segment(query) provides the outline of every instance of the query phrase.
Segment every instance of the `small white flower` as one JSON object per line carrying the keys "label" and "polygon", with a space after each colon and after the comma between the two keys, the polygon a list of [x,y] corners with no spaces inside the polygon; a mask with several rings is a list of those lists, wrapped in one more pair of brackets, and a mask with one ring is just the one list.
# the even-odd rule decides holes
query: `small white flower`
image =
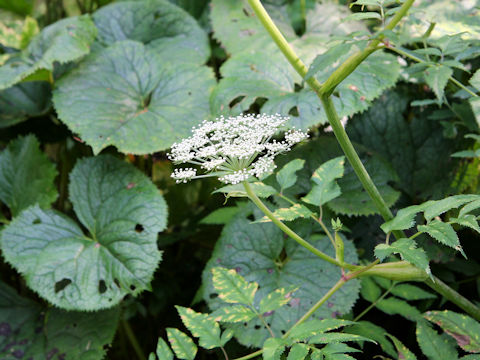
{"label": "small white flower", "polygon": [[220,181],[230,184],[236,184],[247,180],[252,176],[260,178],[272,172],[276,167],[273,160],[276,155],[289,151],[293,145],[307,138],[307,133],[293,129],[286,132],[284,141],[271,140],[273,136],[284,126],[289,118],[278,115],[252,115],[248,114],[228,118],[221,117],[213,121],[203,121],[201,125],[193,128],[191,137],[172,145],[171,152],[167,157],[175,163],[188,163],[197,165],[206,170],[206,174],[197,176],[193,168],[175,170],[172,176],[177,182],[186,182],[190,179],[209,176],[217,176]]}

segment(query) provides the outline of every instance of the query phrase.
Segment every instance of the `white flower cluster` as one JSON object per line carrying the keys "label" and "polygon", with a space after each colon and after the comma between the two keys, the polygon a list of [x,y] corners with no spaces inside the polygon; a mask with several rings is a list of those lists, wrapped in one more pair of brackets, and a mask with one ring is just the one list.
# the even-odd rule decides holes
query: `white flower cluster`
{"label": "white flower cluster", "polygon": [[278,114],[274,115],[251,115],[247,114],[228,118],[221,117],[213,121],[205,121],[199,126],[192,129],[192,136],[172,145],[171,152],[167,156],[175,163],[188,163],[198,165],[205,170],[206,174],[197,176],[196,170],[192,168],[176,169],[171,175],[177,183],[186,182],[191,179],[209,176],[217,176],[220,181],[229,184],[236,184],[246,180],[252,176],[259,178],[273,171],[276,167],[273,160],[276,155],[290,150],[293,145],[307,138],[307,134],[301,131],[293,129],[289,130],[285,133],[285,140],[281,141],[272,140],[272,138],[288,120],[288,117],[283,117]]}

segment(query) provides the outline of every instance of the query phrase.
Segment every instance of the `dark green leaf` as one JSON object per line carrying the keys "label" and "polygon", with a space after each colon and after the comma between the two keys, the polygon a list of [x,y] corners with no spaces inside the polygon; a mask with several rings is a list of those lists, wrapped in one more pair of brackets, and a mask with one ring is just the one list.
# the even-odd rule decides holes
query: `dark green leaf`
{"label": "dark green leaf", "polygon": [[396,296],[400,297],[406,300],[416,300],[431,299],[435,299],[436,295],[426,291],[421,288],[414,285],[408,284],[397,284],[392,288],[391,293]]}
{"label": "dark green leaf", "polygon": [[384,259],[392,254],[397,253],[405,260],[418,267],[424,270],[428,273],[430,273],[429,261],[425,252],[422,248],[417,248],[415,241],[407,238],[403,238],[394,242],[389,245],[385,244],[380,244],[375,247],[375,256],[382,261]]}
{"label": "dark green leaf", "polygon": [[407,319],[411,321],[417,321],[422,319],[422,315],[419,310],[413,306],[407,303],[406,301],[398,299],[394,297],[387,297],[389,298],[383,299],[376,304],[376,307],[382,311],[390,315],[400,315]]}
{"label": "dark green leaf", "polygon": [[386,337],[386,331],[382,328],[370,322],[364,321],[360,321],[349,327],[344,331],[346,332],[363,336],[376,341],[381,347],[384,352],[391,356],[395,356],[396,354],[394,348],[391,344]]}
{"label": "dark green leaf", "polygon": [[395,346],[397,350],[397,353],[398,359],[407,360],[417,360],[416,356],[401,342],[395,337],[393,335],[387,334],[387,336],[391,339]]}
{"label": "dark green leaf", "polygon": [[445,359],[457,359],[458,354],[454,346],[447,341],[434,330],[430,327],[428,323],[424,321],[417,322],[416,334],[418,343],[422,351],[428,358],[432,360]]}
{"label": "dark green leaf", "polygon": [[301,169],[302,169],[306,161],[302,159],[294,159],[285,165],[277,172],[276,177],[277,182],[280,186],[281,192],[285,189],[289,188],[295,184],[297,180],[297,176],[295,173]]}
{"label": "dark green leaf", "polygon": [[56,199],[58,194],[54,182],[57,172],[54,165],[50,162],[46,155],[39,150],[40,145],[37,139],[32,134],[19,138],[10,142],[7,148],[0,153],[0,201],[9,207],[13,217],[18,215],[21,211],[34,204],[38,204],[43,208],[48,208]]}
{"label": "dark green leaf", "polygon": [[453,248],[461,252],[465,257],[465,255],[459,241],[459,239],[455,231],[451,225],[443,222],[439,220],[434,220],[426,225],[420,225],[417,227],[419,231],[425,232],[438,241],[443,244]]}

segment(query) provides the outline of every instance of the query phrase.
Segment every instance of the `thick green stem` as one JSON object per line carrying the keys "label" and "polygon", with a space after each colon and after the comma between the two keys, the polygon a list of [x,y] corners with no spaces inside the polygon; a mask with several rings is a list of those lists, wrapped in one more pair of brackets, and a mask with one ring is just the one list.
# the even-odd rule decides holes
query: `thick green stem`
{"label": "thick green stem", "polygon": [[258,197],[254,192],[252,188],[248,182],[243,182],[244,187],[249,198],[270,220],[286,234],[294,240],[300,245],[308,250],[317,256],[328,262],[338,266],[342,266],[348,269],[353,269],[358,268],[354,265],[348,264],[340,264],[338,261],[319,250],[314,247],[297,234],[291,229],[286,225],[278,219],[275,216],[268,208]]}
{"label": "thick green stem", "polygon": [[401,281],[424,281],[428,278],[428,274],[424,271],[405,261],[397,261],[395,262],[385,263],[376,265],[362,273],[361,276],[378,276],[392,280]]}
{"label": "thick green stem", "polygon": [[438,293],[455,304],[464,311],[471,316],[480,322],[480,310],[477,306],[461,295],[439,279],[435,277],[432,279],[429,278],[425,280],[425,283]]}
{"label": "thick green stem", "polygon": [[146,358],[140,345],[136,337],[127,320],[122,320],[121,322],[126,335],[136,354],[139,360],[145,360]]}

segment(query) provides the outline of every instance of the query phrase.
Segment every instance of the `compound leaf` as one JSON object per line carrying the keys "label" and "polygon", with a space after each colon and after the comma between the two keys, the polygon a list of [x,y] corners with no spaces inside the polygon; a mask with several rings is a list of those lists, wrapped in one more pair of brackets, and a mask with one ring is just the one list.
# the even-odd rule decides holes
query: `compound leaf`
{"label": "compound leaf", "polygon": [[468,352],[472,352],[476,353],[480,352],[480,323],[466,315],[456,313],[452,311],[447,310],[443,311],[429,311],[423,316],[428,320],[440,326],[446,333],[454,338],[459,346],[464,350]]}
{"label": "compound leaf", "polygon": [[259,308],[261,314],[267,313],[278,309],[283,306],[287,304],[291,301],[293,294],[297,289],[296,288],[288,289],[282,288],[274,291],[269,294],[260,301]]}
{"label": "compound leaf", "polygon": [[196,354],[198,349],[192,339],[184,333],[177,329],[173,328],[166,328],[168,339],[173,350],[178,358],[182,360],[194,360]]}
{"label": "compound leaf", "polygon": [[[158,360],[173,360],[174,358],[173,354],[166,342],[161,338],[159,338],[158,341],[156,351],[156,355]],[[156,360],[155,355],[151,353],[148,360]]]}
{"label": "compound leaf", "polygon": [[417,322],[416,334],[418,343],[423,353],[431,360],[435,360],[443,358],[448,359],[454,359],[458,358],[457,352],[454,346],[453,346],[441,336],[433,329],[429,326],[428,322],[422,321]]}
{"label": "compound leaf", "polygon": [[288,355],[287,360],[304,360],[305,358],[308,354],[310,350],[310,349],[307,344],[302,344],[296,343],[291,347]]}
{"label": "compound leaf", "polygon": [[347,328],[345,331],[346,332],[363,336],[376,341],[381,347],[384,352],[391,356],[395,356],[396,354],[395,350],[391,343],[386,337],[386,332],[383,328],[376,325],[370,322],[364,321],[360,321]]}
{"label": "compound leaf", "polygon": [[447,84],[450,77],[453,73],[453,71],[450,67],[442,65],[433,66],[426,69],[424,73],[424,77],[426,82],[429,86],[434,92],[439,102],[443,102],[443,98],[444,90]]}
{"label": "compound leaf", "polygon": [[5,259],[25,276],[28,286],[55,305],[67,309],[92,310],[110,307],[116,304],[127,294],[135,295],[150,287],[149,283],[161,258],[157,245],[157,234],[165,228],[167,215],[166,205],[160,192],[146,176],[131,165],[108,155],[79,160],[71,174],[69,193],[77,217],[89,232],[88,237],[76,222],[55,210],[42,210],[37,206],[29,207],[2,230],[0,242]]}
{"label": "compound leaf", "polygon": [[17,139],[10,142],[6,149],[0,153],[0,201],[9,207],[13,217],[17,216],[21,211],[34,204],[38,204],[43,208],[48,208],[58,195],[54,182],[57,172],[54,165],[50,162],[46,155],[40,151],[40,145],[37,139],[32,135],[28,135]]}
{"label": "compound leaf", "polygon": [[245,306],[241,305],[234,305],[226,307],[222,307],[212,312],[210,316],[216,321],[221,322],[229,322],[233,323],[238,322],[247,322],[257,316],[252,310]]}
{"label": "compound leaf", "polygon": [[414,285],[408,284],[396,284],[390,292],[394,295],[402,298],[406,300],[416,300],[431,299],[435,299],[436,295],[426,291],[421,288]]}
{"label": "compound leaf", "polygon": [[175,306],[181,318],[183,323],[193,335],[199,339],[199,345],[206,349],[211,349],[222,346],[220,338],[220,328],[218,323],[206,314],[198,313],[189,308],[179,306]]}
{"label": "compound leaf", "polygon": [[[307,218],[313,215],[314,213],[304,206],[300,204],[295,204],[288,208],[279,208],[274,211],[274,214],[277,219],[284,221],[292,221],[299,218]],[[271,220],[266,216],[265,216],[257,222],[270,222]]]}
{"label": "compound leaf", "polygon": [[406,360],[417,360],[416,356],[401,342],[395,337],[393,336],[394,335],[386,334],[391,340],[394,344],[397,351],[398,360],[399,359]]}
{"label": "compound leaf", "polygon": [[439,220],[434,220],[426,225],[420,225],[417,227],[419,231],[425,232],[438,241],[443,244],[453,248],[461,252],[465,257],[465,255],[460,244],[458,236],[452,226]]}
{"label": "compound leaf", "polygon": [[249,283],[233,269],[229,269],[218,267],[212,268],[212,279],[213,285],[218,293],[218,297],[223,301],[229,303],[239,303],[247,305],[253,304],[253,301],[258,288],[258,284],[254,282]]}
{"label": "compound leaf", "polygon": [[135,41],[125,40],[114,44],[87,57],[79,66],[60,80],[54,93],[53,101],[60,118],[74,133],[78,133],[83,140],[92,147],[95,154],[111,144],[115,146],[123,153],[145,154],[167,149],[176,141],[190,135],[191,128],[209,115],[209,94],[215,83],[212,72],[209,68],[192,64],[164,62],[155,50]]}
{"label": "compound leaf", "polygon": [[402,238],[388,245],[386,244],[380,244],[375,247],[375,256],[382,261],[384,259],[392,254],[397,253],[405,260],[418,267],[424,270],[428,273],[430,273],[429,262],[428,258],[425,252],[422,248],[417,248],[415,241],[407,238]]}
{"label": "compound leaf", "polygon": [[276,179],[281,188],[281,192],[286,189],[294,185],[297,180],[297,176],[295,173],[301,169],[302,169],[306,161],[302,159],[294,159],[286,164],[278,171],[276,175]]}

